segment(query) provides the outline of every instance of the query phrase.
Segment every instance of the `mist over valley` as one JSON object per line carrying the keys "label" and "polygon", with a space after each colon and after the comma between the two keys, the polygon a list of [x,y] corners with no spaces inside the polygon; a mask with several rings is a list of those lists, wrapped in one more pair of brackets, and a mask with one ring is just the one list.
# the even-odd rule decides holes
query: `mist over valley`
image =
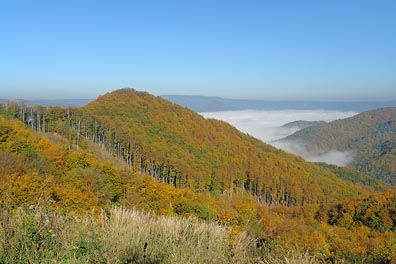
{"label": "mist over valley", "polygon": [[[297,125],[293,126],[293,122],[301,120],[314,122],[319,121],[328,122],[353,116],[359,113],[355,111],[315,110],[293,110],[285,109],[283,110],[250,110],[230,111],[208,112],[201,112],[200,114],[207,118],[212,118],[225,121],[233,125],[241,131],[249,134],[265,142],[288,152],[302,157],[308,161],[317,162],[325,162],[331,164],[342,166],[346,166],[353,161],[353,153],[346,151],[345,152],[333,150],[325,153],[315,153],[308,150],[302,142],[296,141],[280,141],[284,138],[302,129],[302,127]],[[292,124],[291,126],[284,124]]]}

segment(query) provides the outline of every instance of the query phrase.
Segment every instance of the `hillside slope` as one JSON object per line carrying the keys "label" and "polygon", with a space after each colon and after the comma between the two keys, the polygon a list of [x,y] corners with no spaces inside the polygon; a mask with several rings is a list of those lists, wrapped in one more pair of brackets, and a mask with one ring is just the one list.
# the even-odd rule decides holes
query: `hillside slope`
{"label": "hillside slope", "polygon": [[[102,155],[98,149],[89,142],[82,142],[78,152],[75,145],[70,145],[68,139],[56,133],[37,133],[17,119],[8,119],[0,114],[0,207],[9,209],[23,207],[33,208],[37,206],[54,207],[60,210],[75,213],[86,213],[109,208],[115,205],[122,205],[128,208],[145,209],[161,214],[176,214],[184,216],[192,215],[202,219],[215,220],[220,210],[227,210],[230,218],[233,214],[239,221],[234,221],[234,225],[242,225],[248,220],[243,217],[244,210],[234,210],[230,202],[223,199],[216,200],[205,194],[197,194],[188,189],[176,188],[170,185],[158,182],[152,177],[142,175],[133,172],[112,156]],[[253,204],[259,205],[252,198],[245,195],[244,203],[248,208]],[[242,198],[238,194],[234,200]]]}
{"label": "hillside slope", "polygon": [[310,154],[321,154],[332,150],[341,151],[353,151],[354,159],[350,165],[363,172],[377,179],[394,184],[396,183],[396,108],[388,107],[364,112],[353,117],[326,123],[318,124],[299,131],[290,136],[286,137],[282,142],[299,142]]}

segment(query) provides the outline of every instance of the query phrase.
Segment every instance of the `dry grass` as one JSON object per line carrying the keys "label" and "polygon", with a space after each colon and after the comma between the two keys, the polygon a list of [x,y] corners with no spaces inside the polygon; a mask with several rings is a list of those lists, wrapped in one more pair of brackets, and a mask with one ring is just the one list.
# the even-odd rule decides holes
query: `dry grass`
{"label": "dry grass", "polygon": [[55,211],[43,208],[20,210],[12,211],[6,210],[0,210],[0,263],[252,263],[257,262],[253,256],[254,242],[244,234],[232,235],[231,230],[213,223],[204,223],[192,218],[187,219],[175,217],[158,216],[154,214],[116,208],[111,209],[109,213],[98,217],[83,217],[61,214]]}
{"label": "dry grass", "polygon": [[285,255],[267,255],[262,263],[267,264],[315,264],[321,262],[307,252],[303,253],[301,253],[295,250],[292,250]]}
{"label": "dry grass", "polygon": [[242,234],[232,238],[230,230],[213,223],[205,223],[199,222],[191,218],[187,219],[178,217],[158,216],[150,213],[146,214],[133,210],[113,209],[107,224],[109,236],[103,239],[110,247],[107,252],[114,252],[111,256],[116,256],[120,259],[111,259],[115,263],[121,259],[136,262],[142,262],[155,263],[159,262],[170,263],[245,263],[251,257],[248,253],[252,243],[247,237]]}

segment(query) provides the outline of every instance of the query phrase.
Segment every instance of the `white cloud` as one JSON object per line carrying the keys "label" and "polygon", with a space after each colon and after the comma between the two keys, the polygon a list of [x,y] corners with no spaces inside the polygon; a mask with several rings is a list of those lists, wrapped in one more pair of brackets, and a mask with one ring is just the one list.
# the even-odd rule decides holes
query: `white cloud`
{"label": "white cloud", "polygon": [[342,152],[334,150],[321,154],[311,153],[307,151],[303,144],[296,142],[276,142],[276,141],[294,133],[300,129],[296,127],[281,127],[287,123],[298,120],[313,121],[324,121],[328,122],[333,120],[347,118],[359,114],[355,112],[329,111],[321,110],[276,110],[272,111],[264,110],[242,110],[240,111],[232,111],[210,112],[200,113],[207,118],[213,118],[225,121],[231,124],[240,130],[288,152],[301,156],[309,161],[320,161],[341,166],[349,164],[353,159],[353,154],[349,152]]}

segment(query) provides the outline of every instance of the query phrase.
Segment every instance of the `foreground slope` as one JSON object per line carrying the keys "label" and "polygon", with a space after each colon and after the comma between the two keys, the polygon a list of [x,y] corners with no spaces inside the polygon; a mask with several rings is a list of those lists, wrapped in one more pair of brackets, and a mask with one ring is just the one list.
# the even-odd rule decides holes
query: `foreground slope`
{"label": "foreground slope", "polygon": [[349,181],[341,180],[331,171],[274,148],[248,135],[244,134],[225,122],[207,119],[192,111],[173,104],[161,98],[142,92],[138,92],[132,89],[121,89],[100,97],[86,106],[80,109],[80,115],[92,116],[99,121],[101,127],[105,132],[111,128],[112,134],[107,135],[107,141],[112,138],[111,146],[116,146],[117,151],[131,164],[139,163],[143,173],[148,173],[158,179],[178,187],[190,187],[197,191],[209,191],[213,193],[231,193],[239,189],[245,189],[264,203],[294,205],[308,203],[315,203],[326,201],[338,201],[348,196],[356,195],[368,190]]}
{"label": "foreground slope", "polygon": [[150,213],[145,213],[134,210],[124,210],[117,208],[110,208],[108,215],[103,214],[97,217],[64,215],[48,208],[39,207],[34,210],[20,210],[18,214],[9,214],[0,208],[0,234],[3,239],[0,240],[0,257],[1,263],[159,263],[254,263],[253,246],[253,241],[242,234],[234,236],[229,228],[213,223],[202,223],[185,218],[165,216],[160,216]]}
{"label": "foreground slope", "polygon": [[354,156],[354,160],[350,165],[363,172],[377,179],[394,184],[396,183],[396,107],[389,107],[368,111],[346,119],[338,120],[328,123],[322,123],[301,130],[286,138],[282,141],[297,142],[304,147],[309,153],[316,154],[321,154],[332,150],[343,151],[351,151]]}

